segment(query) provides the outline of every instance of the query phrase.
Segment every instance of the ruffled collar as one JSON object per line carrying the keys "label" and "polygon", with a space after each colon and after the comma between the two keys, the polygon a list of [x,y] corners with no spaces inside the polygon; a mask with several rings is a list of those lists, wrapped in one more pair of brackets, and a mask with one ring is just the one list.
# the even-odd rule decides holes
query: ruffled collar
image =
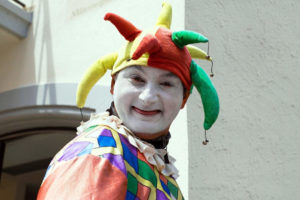
{"label": "ruffled collar", "polygon": [[134,146],[142,153],[143,153],[147,161],[153,165],[155,165],[160,172],[166,176],[171,176],[176,179],[179,176],[177,168],[174,165],[175,160],[172,156],[168,155],[169,163],[165,163],[164,158],[168,153],[166,149],[157,149],[151,144],[147,142],[142,140],[134,135],[128,128],[123,125],[121,120],[117,117],[108,113],[110,112],[106,112],[102,113],[95,114],[95,113],[91,114],[90,120],[86,122],[81,122],[81,125],[77,129],[77,134],[79,135],[86,129],[92,126],[97,125],[103,125],[108,126],[115,130],[119,133],[123,135],[128,138],[129,143]]}

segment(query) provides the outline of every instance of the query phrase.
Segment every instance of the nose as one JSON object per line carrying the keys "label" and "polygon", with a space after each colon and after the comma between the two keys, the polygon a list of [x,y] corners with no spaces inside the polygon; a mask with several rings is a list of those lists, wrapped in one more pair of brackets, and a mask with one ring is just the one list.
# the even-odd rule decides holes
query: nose
{"label": "nose", "polygon": [[157,102],[159,94],[159,92],[157,88],[150,84],[147,84],[143,89],[140,94],[139,97],[139,99],[143,101],[144,105],[150,105],[156,102]]}

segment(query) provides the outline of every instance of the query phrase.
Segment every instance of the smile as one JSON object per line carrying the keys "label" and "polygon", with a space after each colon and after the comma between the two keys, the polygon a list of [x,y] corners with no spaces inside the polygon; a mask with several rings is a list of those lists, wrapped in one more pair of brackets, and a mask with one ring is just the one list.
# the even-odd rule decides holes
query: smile
{"label": "smile", "polygon": [[136,112],[142,115],[148,116],[152,116],[160,113],[162,112],[159,110],[150,110],[148,111],[139,109],[139,108],[132,106],[132,109]]}

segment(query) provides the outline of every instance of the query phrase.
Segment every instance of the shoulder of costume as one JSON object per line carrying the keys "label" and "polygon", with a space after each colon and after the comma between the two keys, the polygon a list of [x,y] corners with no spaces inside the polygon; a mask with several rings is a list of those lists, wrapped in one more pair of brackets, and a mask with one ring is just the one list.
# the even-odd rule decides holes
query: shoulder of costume
{"label": "shoulder of costume", "polygon": [[[51,173],[59,166],[74,159],[86,157],[87,159],[91,156],[95,156],[105,158],[109,160],[113,166],[115,162],[112,160],[118,160],[119,162],[123,154],[123,147],[122,143],[127,142],[126,135],[122,135],[117,131],[122,131],[118,126],[119,123],[118,118],[109,117],[108,113],[102,113],[98,114],[93,114],[90,120],[86,122],[81,123],[81,125],[77,128],[78,132],[77,131],[78,136],[65,145],[54,157],[51,162],[47,170],[45,178]],[[121,171],[125,172],[122,167]]]}

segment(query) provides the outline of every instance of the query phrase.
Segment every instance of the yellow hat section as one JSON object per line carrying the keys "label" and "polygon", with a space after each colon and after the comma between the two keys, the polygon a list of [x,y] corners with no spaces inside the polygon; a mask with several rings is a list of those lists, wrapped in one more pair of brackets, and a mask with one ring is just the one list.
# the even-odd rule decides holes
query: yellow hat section
{"label": "yellow hat section", "polygon": [[212,61],[211,57],[207,55],[208,54],[199,48],[195,46],[189,45],[188,45],[186,46],[192,58],[204,59],[207,60]]}
{"label": "yellow hat section", "polygon": [[172,8],[170,4],[166,2],[163,2],[162,7],[162,9],[158,19],[156,23],[156,26],[164,27],[168,29],[170,29],[171,24],[172,20]]}
{"label": "yellow hat section", "polygon": [[118,55],[118,53],[113,53],[106,56],[102,57],[98,60],[88,69],[78,85],[76,97],[76,103],[79,108],[80,108],[84,107],[87,96],[91,89],[101,77],[105,74],[108,69],[112,70],[112,67],[117,59]]}

